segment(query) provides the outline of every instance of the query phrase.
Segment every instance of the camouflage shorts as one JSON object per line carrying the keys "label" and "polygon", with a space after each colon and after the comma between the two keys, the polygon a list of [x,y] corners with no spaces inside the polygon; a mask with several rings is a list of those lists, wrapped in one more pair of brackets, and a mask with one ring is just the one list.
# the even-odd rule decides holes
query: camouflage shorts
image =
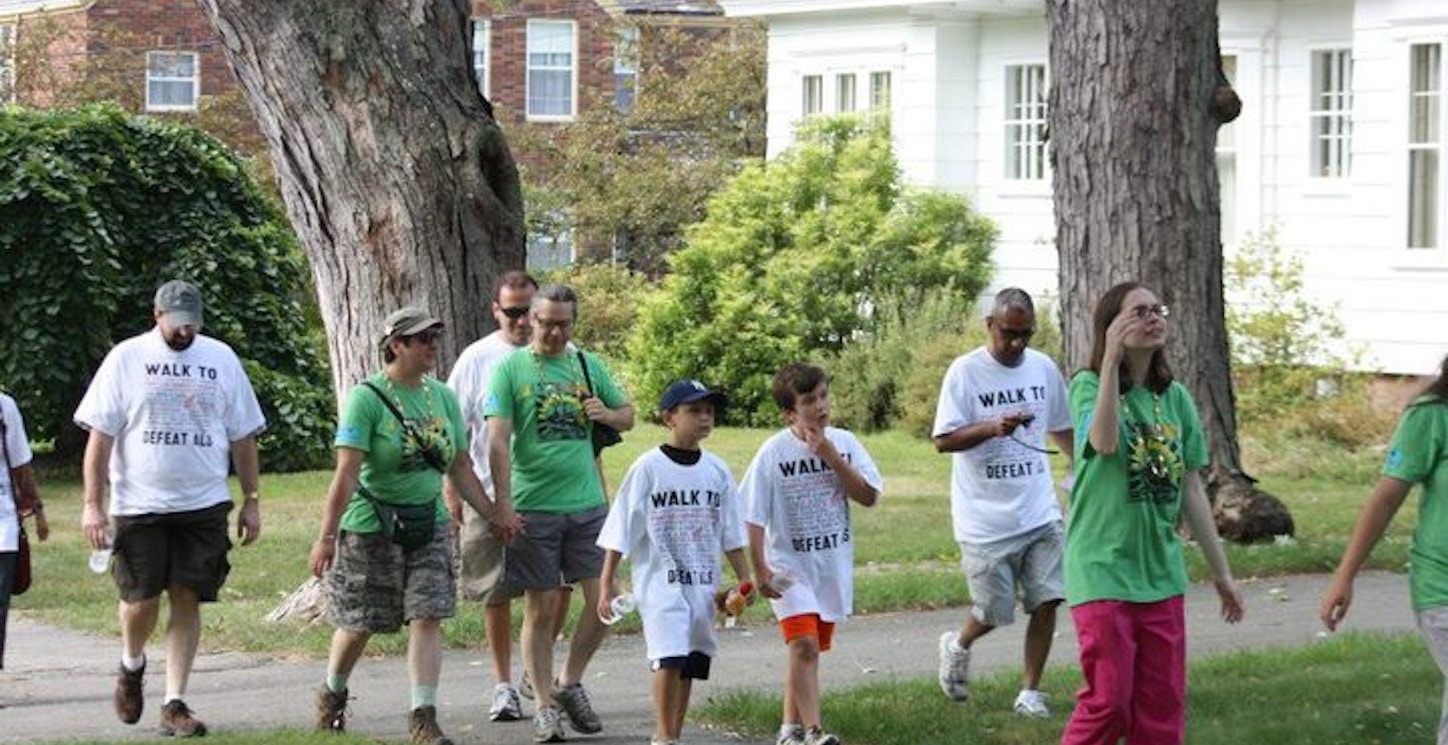
{"label": "camouflage shorts", "polygon": [[436,525],[433,541],[408,553],[380,533],[342,532],[333,564],[326,577],[328,597],[327,620],[335,627],[350,631],[387,633],[399,630],[403,623],[415,619],[442,619],[454,616],[456,587],[452,532],[447,523]]}

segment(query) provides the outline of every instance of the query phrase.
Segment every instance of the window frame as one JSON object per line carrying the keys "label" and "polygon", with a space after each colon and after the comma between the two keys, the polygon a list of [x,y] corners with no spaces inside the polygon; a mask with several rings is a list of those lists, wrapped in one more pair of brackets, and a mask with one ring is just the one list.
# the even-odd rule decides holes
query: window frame
{"label": "window frame", "polygon": [[[893,103],[893,76],[891,70],[876,70],[868,71],[868,95],[869,111],[873,113],[883,112],[887,114],[891,111]],[[878,85],[883,80],[884,86]]]}
{"label": "window frame", "polygon": [[[577,117],[578,110],[579,62],[579,26],[577,21],[572,19],[546,18],[529,18],[526,23],[524,45],[524,63],[525,82],[524,103],[525,117],[527,121],[544,122],[565,122],[572,121]],[[534,71],[557,72],[564,70],[562,66],[535,66],[532,61],[533,51],[533,29],[544,26],[567,27],[571,38],[571,45],[567,70],[570,80],[569,91],[568,114],[534,113],[533,76]]]}
{"label": "window frame", "polygon": [[858,99],[858,75],[853,71],[834,73],[834,110],[838,115],[859,112]]}
{"label": "window frame", "polygon": [[[1340,45],[1310,49],[1309,53],[1308,110],[1308,178],[1319,180],[1344,180],[1352,177],[1353,122],[1353,93],[1354,63],[1352,47]],[[1325,85],[1322,77],[1324,71],[1328,75]],[[1331,101],[1323,106],[1325,98]]]}
{"label": "window frame", "polygon": [[[199,52],[187,50],[150,50],[146,52],[145,91],[145,110],[149,112],[194,112],[198,110],[201,93],[201,56]],[[154,103],[152,99],[152,83],[183,83],[189,81],[191,85],[191,99],[189,104],[164,104]],[[189,77],[159,76],[154,75],[153,58],[161,55],[176,57],[191,57],[193,75]]]}
{"label": "window frame", "polygon": [[[1047,155],[1045,135],[1048,117],[1049,74],[1047,66],[1043,61],[1003,65],[1002,114],[1002,177],[1005,181],[1020,184],[1048,183],[1051,175]],[[1039,89],[1038,100],[1033,102],[1026,99]],[[1023,76],[1035,78],[1022,85]],[[1019,91],[1021,95],[1017,99],[1012,96]],[[1033,116],[1036,109],[1040,115]]]}
{"label": "window frame", "polygon": [[478,86],[479,92],[484,98],[491,99],[491,80],[492,64],[491,57],[492,17],[473,17],[472,22],[471,57],[470,62]]}
{"label": "window frame", "polygon": [[808,118],[820,115],[825,113],[824,88],[824,74],[813,73],[801,75],[801,118]]}
{"label": "window frame", "polygon": [[[1405,88],[1407,103],[1407,117],[1403,134],[1404,140],[1402,222],[1400,222],[1402,245],[1407,257],[1445,256],[1443,230],[1448,212],[1448,202],[1444,193],[1444,140],[1448,133],[1448,87],[1445,83],[1445,54],[1448,50],[1448,39],[1412,40],[1406,44],[1406,63]],[[1417,153],[1432,153],[1432,186],[1435,192],[1426,214],[1431,220],[1432,242],[1419,244],[1415,240],[1415,200],[1414,160]],[[1419,89],[1415,79],[1417,63],[1416,53],[1419,48],[1436,48],[1436,69],[1429,73],[1436,79],[1432,88]],[[1423,132],[1429,139],[1415,143],[1416,104],[1420,98],[1430,100],[1422,113],[1428,125]]]}
{"label": "window frame", "polygon": [[[612,61],[613,65],[613,106],[620,112],[629,113],[637,103],[642,63],[641,50],[642,34],[639,26],[634,24],[620,24],[614,28]],[[627,103],[622,100],[625,90],[620,84],[621,79],[630,79],[630,86],[627,90]],[[631,47],[627,55],[620,51]]]}

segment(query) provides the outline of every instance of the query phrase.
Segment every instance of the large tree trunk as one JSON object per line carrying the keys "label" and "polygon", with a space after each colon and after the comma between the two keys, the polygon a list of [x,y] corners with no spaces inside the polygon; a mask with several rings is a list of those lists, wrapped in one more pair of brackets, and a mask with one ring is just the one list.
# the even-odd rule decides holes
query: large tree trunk
{"label": "large tree trunk", "polygon": [[1063,336],[1067,361],[1073,370],[1088,363],[1092,341],[1091,315],[1095,300],[1120,281],[1138,280],[1155,290],[1172,309],[1170,359],[1175,373],[1197,399],[1210,443],[1212,469],[1209,475],[1221,534],[1237,541],[1256,541],[1294,532],[1291,517],[1280,501],[1257,489],[1241,467],[1224,319],[1219,185],[1215,162],[1216,129],[1233,116],[1230,91],[1220,90],[1217,0],[1174,0],[1162,3],[1119,2],[1115,0],[1047,0],[1052,81],[1048,111],[1061,282]]}
{"label": "large tree trunk", "polygon": [[494,326],[488,306],[492,281],[503,270],[524,266],[522,198],[516,166],[489,106],[479,94],[470,69],[470,3],[466,0],[348,0],[344,2],[297,2],[293,0],[198,0],[217,30],[269,144],[284,202],[310,259],[327,333],[337,395],[380,365],[377,340],[385,315],[406,303],[426,307],[449,325],[440,354],[444,370],[462,347]]}

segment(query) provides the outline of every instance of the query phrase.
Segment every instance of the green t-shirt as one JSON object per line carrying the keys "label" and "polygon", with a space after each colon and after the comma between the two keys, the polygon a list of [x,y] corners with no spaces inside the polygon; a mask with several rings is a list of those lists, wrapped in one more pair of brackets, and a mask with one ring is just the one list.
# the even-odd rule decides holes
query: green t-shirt
{"label": "green t-shirt", "polygon": [[[568,514],[607,504],[594,460],[591,441],[592,422],[585,416],[582,401],[588,395],[583,370],[577,351],[549,357],[525,347],[505,357],[494,371],[484,412],[486,417],[510,419],[514,428],[511,449],[511,492],[515,510]],[[598,357],[585,353],[594,394],[609,408],[620,407],[628,401]]]}
{"label": "green t-shirt", "polygon": [[1099,376],[1085,370],[1074,377],[1069,392],[1071,415],[1076,428],[1076,476],[1070,499],[1064,566],[1069,606],[1099,600],[1154,602],[1186,593],[1187,579],[1181,543],[1175,532],[1181,511],[1185,472],[1206,466],[1209,458],[1196,406],[1186,388],[1175,382],[1159,397],[1144,386],[1133,387],[1119,402],[1120,440],[1116,454],[1104,457],[1092,447],[1088,436],[1099,391]]}
{"label": "green t-shirt", "polygon": [[1413,607],[1417,611],[1448,605],[1448,403],[1435,396],[1425,395],[1417,398],[1409,405],[1397,427],[1382,471],[1384,475],[1412,484],[1423,484],[1419,499],[1419,516],[1411,550],[1410,584]]}
{"label": "green t-shirt", "polygon": [[[425,461],[421,453],[424,447],[431,448],[441,456],[441,462],[450,464],[457,453],[467,449],[467,431],[455,396],[447,386],[429,376],[415,389],[388,383],[384,374],[378,373],[368,380],[388,395],[412,427],[406,432],[375,391],[364,385],[353,386],[346,400],[333,445],[366,452],[360,472],[360,482],[375,498],[395,504],[421,504],[433,500],[437,506],[437,520],[442,523],[449,519],[441,497],[444,475]],[[354,533],[372,533],[381,530],[374,509],[360,494],[352,494],[340,522],[340,528]]]}

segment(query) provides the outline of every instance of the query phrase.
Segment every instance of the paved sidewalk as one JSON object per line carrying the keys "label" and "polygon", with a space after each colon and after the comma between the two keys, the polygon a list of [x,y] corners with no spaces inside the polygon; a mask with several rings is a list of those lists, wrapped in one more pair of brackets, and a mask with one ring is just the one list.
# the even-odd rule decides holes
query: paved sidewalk
{"label": "paved sidewalk", "polygon": [[[160,696],[164,689],[164,663],[154,645],[147,680],[149,699],[140,725],[122,726],[112,715],[111,695],[119,643],[11,618],[6,669],[0,677],[0,742],[30,742],[63,731],[70,739],[155,740]],[[215,732],[309,727],[314,693],[324,673],[323,661],[298,662],[259,655],[226,653],[199,656],[187,701]],[[1194,657],[1247,648],[1308,644],[1321,637],[1316,604],[1328,577],[1308,575],[1245,582],[1248,620],[1234,627],[1218,620],[1216,595],[1210,584],[1193,587],[1187,602],[1190,652]],[[821,680],[827,689],[872,681],[935,676],[936,644],[942,630],[960,625],[962,609],[881,614],[854,618],[837,632],[835,650],[824,655]],[[639,636],[609,638],[589,668],[586,683],[606,729],[598,736],[570,735],[573,742],[603,745],[646,743],[652,730],[648,675]],[[531,723],[492,724],[485,719],[486,697],[491,691],[491,677],[479,651],[450,651],[444,662],[439,718],[445,731],[459,743],[530,744]],[[783,673],[781,645],[766,608],[752,608],[745,629],[724,631],[711,680],[695,685],[694,704],[730,687],[778,690]],[[354,674],[351,731],[379,738],[405,740],[408,694],[403,659],[364,659]],[[1366,573],[1360,577],[1348,629],[1399,632],[1414,630],[1405,575]],[[973,675],[1019,666],[1024,624],[1019,622],[980,641],[974,650]],[[1069,614],[1063,612],[1050,664],[1073,667],[1077,651]],[[737,744],[734,737],[689,726],[686,738],[691,745]],[[1070,701],[1056,701],[1057,717]]]}

